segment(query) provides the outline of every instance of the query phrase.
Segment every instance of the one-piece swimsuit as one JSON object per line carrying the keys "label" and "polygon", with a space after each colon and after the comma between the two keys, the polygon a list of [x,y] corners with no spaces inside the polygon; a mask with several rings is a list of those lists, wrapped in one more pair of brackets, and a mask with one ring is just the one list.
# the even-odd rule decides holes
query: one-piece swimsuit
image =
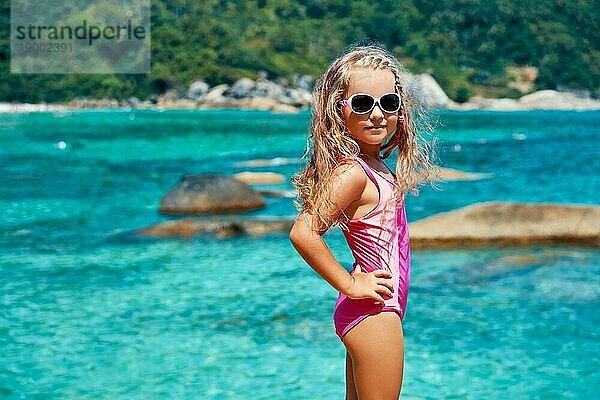
{"label": "one-piece swimsuit", "polygon": [[384,295],[384,304],[379,303],[374,299],[352,299],[339,292],[333,316],[336,334],[342,339],[345,334],[368,316],[387,311],[396,312],[402,320],[406,311],[410,278],[410,247],[408,226],[404,202],[397,200],[392,207],[384,207],[385,202],[392,197],[395,183],[389,180],[369,166],[365,161],[358,157],[345,157],[358,161],[365,171],[370,180],[373,181],[379,192],[379,200],[376,206],[364,216],[354,219],[346,219],[343,223],[348,229],[342,231],[354,258],[353,268],[351,274],[357,271],[357,263],[361,268],[362,272],[370,272],[379,269],[388,269],[391,273],[394,290],[391,299]]}

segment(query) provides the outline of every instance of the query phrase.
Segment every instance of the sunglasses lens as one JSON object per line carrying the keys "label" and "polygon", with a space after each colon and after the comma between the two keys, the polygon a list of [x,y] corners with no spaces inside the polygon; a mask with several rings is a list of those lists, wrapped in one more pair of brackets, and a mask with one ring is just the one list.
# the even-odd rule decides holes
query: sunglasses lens
{"label": "sunglasses lens", "polygon": [[368,112],[372,108],[374,103],[374,99],[370,96],[366,95],[357,95],[352,98],[351,106],[352,110],[356,113],[363,113]]}
{"label": "sunglasses lens", "polygon": [[400,107],[400,97],[396,94],[391,93],[393,94],[388,94],[384,96],[380,99],[380,104],[382,109],[387,112],[397,112]]}

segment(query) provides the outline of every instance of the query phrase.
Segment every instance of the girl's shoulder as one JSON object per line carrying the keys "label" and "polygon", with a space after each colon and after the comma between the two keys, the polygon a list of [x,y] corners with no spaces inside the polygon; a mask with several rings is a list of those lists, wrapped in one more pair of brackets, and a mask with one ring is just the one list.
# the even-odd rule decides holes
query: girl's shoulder
{"label": "girl's shoulder", "polygon": [[338,164],[334,168],[333,175],[345,174],[349,174],[354,177],[358,177],[358,180],[365,184],[368,179],[369,172],[367,167],[365,167],[364,162],[359,157],[353,156],[344,156],[338,160]]}
{"label": "girl's shoulder", "polygon": [[362,166],[360,162],[356,157],[348,156],[339,159],[337,164],[334,168],[332,172],[332,177],[339,177],[344,176],[348,179],[362,181],[362,183],[366,183],[366,177]]}
{"label": "girl's shoulder", "polygon": [[338,161],[338,163],[331,172],[330,176],[324,179],[330,179],[332,183],[330,190],[339,192],[335,194],[332,193],[333,196],[341,195],[346,196],[350,196],[354,199],[360,198],[367,184],[368,178],[359,162],[351,158],[347,158]]}
{"label": "girl's shoulder", "polygon": [[370,166],[363,160],[359,157],[355,156],[345,156],[339,159],[340,164],[338,166],[342,163],[344,163],[351,166],[353,173],[361,176],[365,181],[368,180],[377,181],[374,173]]}
{"label": "girl's shoulder", "polygon": [[354,168],[357,172],[361,170],[362,170],[361,163],[362,160],[358,157],[354,156],[345,156],[338,158],[337,163],[338,161],[338,163],[335,168],[340,168],[342,169],[350,167]]}

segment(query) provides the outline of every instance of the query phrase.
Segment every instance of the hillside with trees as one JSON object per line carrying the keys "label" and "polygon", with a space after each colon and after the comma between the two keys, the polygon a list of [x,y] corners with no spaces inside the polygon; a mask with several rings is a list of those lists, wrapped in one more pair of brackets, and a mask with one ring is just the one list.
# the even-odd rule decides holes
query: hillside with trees
{"label": "hillside with trees", "polygon": [[600,7],[596,0],[563,0],[382,0],[377,2],[362,0],[287,0],[229,1],[153,0],[151,26],[151,73],[145,75],[125,74],[104,75],[10,74],[10,2],[2,0],[0,4],[0,101],[21,102],[55,102],[85,97],[123,99],[133,96],[144,99],[174,87],[184,88],[196,79],[202,79],[211,85],[234,82],[242,77],[256,78],[261,75],[273,80],[289,81],[294,74],[316,76],[341,49],[351,43],[375,40],[387,47],[414,73],[430,72],[453,100],[464,101],[475,94],[491,97],[517,97],[524,93],[512,84],[520,70],[527,67],[535,72],[532,89],[578,89],[598,97],[600,84]]}

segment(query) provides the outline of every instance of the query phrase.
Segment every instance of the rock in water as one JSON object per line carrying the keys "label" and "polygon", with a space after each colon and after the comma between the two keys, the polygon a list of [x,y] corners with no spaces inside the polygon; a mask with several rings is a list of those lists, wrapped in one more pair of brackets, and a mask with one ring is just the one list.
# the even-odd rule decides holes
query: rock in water
{"label": "rock in water", "polygon": [[242,171],[244,172],[237,173],[233,175],[234,178],[248,184],[272,184],[281,183],[285,181],[285,177],[284,175],[272,172],[262,172]]}
{"label": "rock in water", "polygon": [[449,168],[440,167],[440,172],[441,170],[443,180],[453,181],[454,180],[476,180],[489,178],[493,176],[493,174],[487,173],[479,173],[467,172]]}
{"label": "rock in water", "polygon": [[226,175],[214,174],[203,174],[201,175],[184,175],[175,187],[174,187],[161,199],[159,212],[163,214],[199,214],[230,213],[239,212],[263,208],[266,204],[261,195],[253,190],[249,185]]}
{"label": "rock in water", "polygon": [[409,226],[411,245],[415,247],[437,247],[487,244],[574,244],[600,246],[600,206],[534,203],[493,202],[484,202],[470,205],[460,209],[434,215],[412,223]]}
{"label": "rock in water", "polygon": [[294,221],[285,219],[234,219],[230,218],[208,219],[186,218],[178,220],[165,222],[133,232],[135,236],[162,238],[160,237],[181,237],[190,238],[197,235],[208,234],[212,234],[218,238],[224,238],[241,235],[258,236],[278,232],[289,232]]}

